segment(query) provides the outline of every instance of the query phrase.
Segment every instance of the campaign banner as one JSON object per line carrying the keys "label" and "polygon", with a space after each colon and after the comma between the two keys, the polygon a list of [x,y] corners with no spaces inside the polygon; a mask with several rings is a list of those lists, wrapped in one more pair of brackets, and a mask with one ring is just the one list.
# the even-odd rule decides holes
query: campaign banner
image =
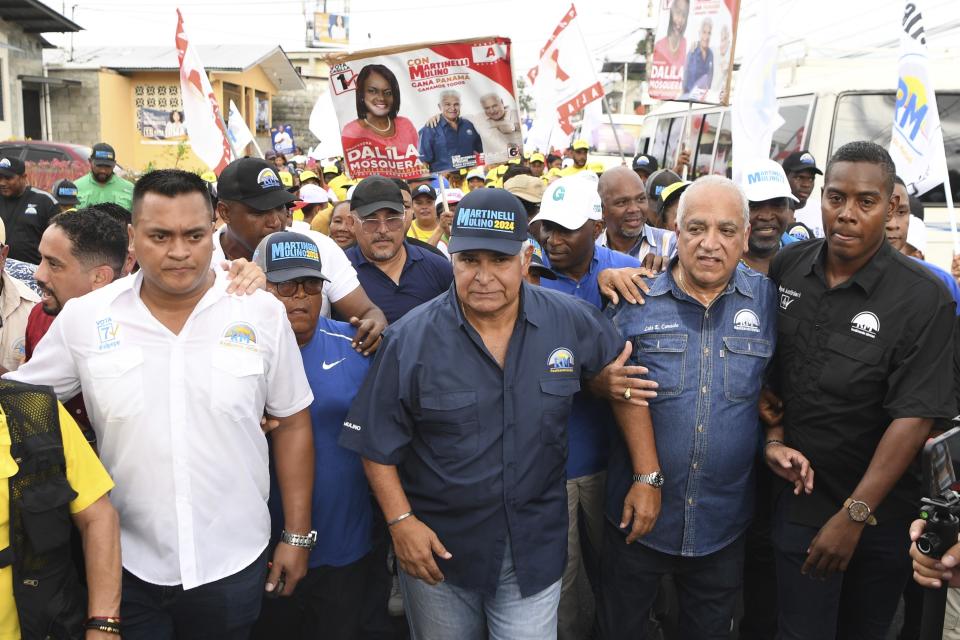
{"label": "campaign banner", "polygon": [[172,139],[181,140],[186,138],[183,112],[178,110],[170,110],[141,107],[138,110],[138,129],[143,137],[160,140],[168,140]]}
{"label": "campaign banner", "polygon": [[648,76],[650,98],[662,100],[675,100],[728,105],[740,0],[660,0],[660,9],[652,59]]}
{"label": "campaign banner", "polygon": [[349,15],[341,13],[316,12],[314,15],[313,30],[311,46],[318,47],[326,45],[349,45]]}
{"label": "campaign banner", "polygon": [[273,148],[276,153],[286,155],[294,154],[296,147],[293,136],[293,130],[290,124],[285,125],[278,125],[271,127],[270,132]]}
{"label": "campaign banner", "polygon": [[420,44],[327,56],[330,67],[330,92],[340,129],[347,173],[356,180],[375,174],[391,177],[410,178],[433,172],[441,172],[506,161],[522,154],[522,131],[518,114],[511,67],[511,40],[499,36],[476,39]]}

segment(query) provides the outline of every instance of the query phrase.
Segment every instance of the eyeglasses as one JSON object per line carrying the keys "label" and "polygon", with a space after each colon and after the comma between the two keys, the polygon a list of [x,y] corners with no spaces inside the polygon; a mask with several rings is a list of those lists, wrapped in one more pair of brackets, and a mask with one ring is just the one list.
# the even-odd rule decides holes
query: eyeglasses
{"label": "eyeglasses", "polygon": [[278,295],[282,297],[294,297],[298,291],[302,286],[304,293],[311,296],[316,295],[321,293],[323,286],[323,279],[314,277],[309,277],[276,283],[272,283],[272,285]]}
{"label": "eyeglasses", "polygon": [[404,224],[404,216],[392,216],[382,220],[377,218],[361,219],[360,221],[363,232],[369,234],[376,233],[380,228],[382,224],[385,224],[388,231],[396,232],[402,229]]}

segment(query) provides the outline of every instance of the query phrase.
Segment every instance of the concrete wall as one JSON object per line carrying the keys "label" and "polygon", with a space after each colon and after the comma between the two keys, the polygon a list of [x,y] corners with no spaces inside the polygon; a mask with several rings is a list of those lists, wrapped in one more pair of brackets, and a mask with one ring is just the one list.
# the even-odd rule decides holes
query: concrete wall
{"label": "concrete wall", "polygon": [[308,126],[310,114],[318,98],[329,89],[329,81],[325,78],[305,78],[306,90],[300,90],[282,91],[274,95],[272,103],[272,121],[273,125],[282,124],[289,124],[293,127],[295,143],[306,152],[318,142],[317,138],[310,132]]}
{"label": "concrete wall", "polygon": [[80,144],[91,146],[100,141],[101,132],[100,121],[100,72],[96,70],[61,70],[51,69],[47,72],[50,77],[77,80],[81,82],[81,86],[63,87],[55,87],[50,90],[50,104],[51,120],[50,137],[53,141]]}
{"label": "concrete wall", "polygon": [[0,48],[0,74],[2,72],[3,116],[0,120],[0,139],[23,138],[22,82],[18,79],[18,75],[30,75],[39,76],[43,75],[42,52],[37,36],[25,34],[16,23],[0,20],[0,44],[5,45]]}

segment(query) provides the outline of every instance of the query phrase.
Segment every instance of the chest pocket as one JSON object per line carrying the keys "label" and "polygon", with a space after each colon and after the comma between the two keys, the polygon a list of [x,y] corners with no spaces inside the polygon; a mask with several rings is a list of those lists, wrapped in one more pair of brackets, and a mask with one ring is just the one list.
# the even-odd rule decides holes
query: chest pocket
{"label": "chest pocket", "polygon": [[423,441],[437,458],[452,460],[461,459],[475,455],[479,447],[479,429],[476,390],[424,393],[420,398],[421,419],[420,424],[420,434]]}
{"label": "chest pocket", "polygon": [[649,378],[658,383],[657,396],[678,396],[683,390],[687,345],[687,334],[647,334],[634,337],[634,351],[637,355],[635,359],[643,366],[649,370]]}
{"label": "chest pocket", "polygon": [[105,421],[120,419],[128,419],[140,415],[143,410],[143,369],[144,357],[141,349],[134,347],[88,358],[87,363],[93,391],[92,396]]}
{"label": "chest pocket", "polygon": [[564,444],[566,429],[568,424],[573,397],[581,388],[579,379],[573,378],[564,379],[540,379],[541,399],[541,442],[551,444]]}
{"label": "chest pocket", "polygon": [[726,399],[732,402],[737,402],[754,399],[759,391],[762,382],[761,378],[767,363],[771,357],[773,348],[770,341],[761,339],[737,337],[724,337],[723,357],[724,361],[724,391]]}
{"label": "chest pocket", "polygon": [[884,356],[884,348],[875,344],[869,344],[841,334],[830,333],[827,339],[827,354],[818,383],[822,390],[839,397],[861,398],[882,393],[883,381],[886,373],[878,367]]}
{"label": "chest pocket", "polygon": [[258,389],[264,370],[263,358],[259,353],[224,347],[217,347],[212,358],[212,374],[214,378],[211,385],[212,405],[217,411],[227,415],[233,420],[252,419],[259,421],[264,407],[255,407]]}

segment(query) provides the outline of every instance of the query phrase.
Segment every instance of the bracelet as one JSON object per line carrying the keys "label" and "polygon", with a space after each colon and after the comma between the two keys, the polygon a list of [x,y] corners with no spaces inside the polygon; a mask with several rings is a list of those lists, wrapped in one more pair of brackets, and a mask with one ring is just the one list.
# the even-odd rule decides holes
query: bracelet
{"label": "bracelet", "polygon": [[387,526],[391,527],[408,518],[414,515],[412,511],[407,512],[402,514],[396,518],[387,522]]}
{"label": "bracelet", "polygon": [[89,617],[84,626],[85,630],[93,630],[116,635],[121,635],[120,617]]}
{"label": "bracelet", "polygon": [[783,441],[778,439],[770,439],[765,442],[764,449],[769,446],[774,444],[782,446],[785,446]]}

